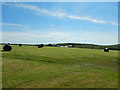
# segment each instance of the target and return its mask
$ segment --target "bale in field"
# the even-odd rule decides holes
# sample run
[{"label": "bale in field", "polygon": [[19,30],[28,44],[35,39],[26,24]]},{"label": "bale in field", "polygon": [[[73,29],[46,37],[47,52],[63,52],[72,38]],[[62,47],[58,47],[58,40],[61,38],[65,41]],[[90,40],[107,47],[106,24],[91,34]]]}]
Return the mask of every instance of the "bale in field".
[{"label": "bale in field", "polygon": [[6,51],[11,51],[12,49],[12,47],[11,46],[7,44],[8,45],[4,45],[3,50]]},{"label": "bale in field", "polygon": [[19,46],[22,46],[22,44],[19,44]]},{"label": "bale in field", "polygon": [[105,47],[104,52],[109,52],[109,50],[110,49],[106,48]]},{"label": "bale in field", "polygon": [[37,46],[39,47],[37,48],[41,48],[45,45],[41,44]]}]

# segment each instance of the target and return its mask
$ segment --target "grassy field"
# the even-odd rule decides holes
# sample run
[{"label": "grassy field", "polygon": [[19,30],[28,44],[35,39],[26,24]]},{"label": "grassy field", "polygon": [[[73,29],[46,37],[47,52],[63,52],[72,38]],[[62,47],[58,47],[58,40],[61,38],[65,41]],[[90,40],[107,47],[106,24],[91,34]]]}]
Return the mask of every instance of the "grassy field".
[{"label": "grassy field", "polygon": [[108,54],[108,52],[103,52],[103,50],[91,49],[71,48],[52,47],[48,47],[38,48],[35,46],[23,46],[21,47],[17,46],[13,46],[13,50],[9,52],[1,52],[2,54],[2,82],[3,88],[117,88],[118,86],[118,51],[111,50]]}]

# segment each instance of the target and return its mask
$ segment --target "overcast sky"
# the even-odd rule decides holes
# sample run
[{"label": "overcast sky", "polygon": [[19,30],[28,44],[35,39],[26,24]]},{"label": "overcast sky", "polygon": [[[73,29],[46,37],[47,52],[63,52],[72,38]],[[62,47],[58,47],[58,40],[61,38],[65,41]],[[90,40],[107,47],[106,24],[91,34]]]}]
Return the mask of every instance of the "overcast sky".
[{"label": "overcast sky", "polygon": [[105,45],[110,44],[117,44],[118,42],[118,3],[116,2],[65,2],[55,2],[57,3],[49,2],[20,2],[12,3],[8,2],[6,3],[2,3],[2,21],[0,25],[2,25],[2,42],[19,43],[65,43],[69,42],[78,43],[84,43],[103,44]]}]

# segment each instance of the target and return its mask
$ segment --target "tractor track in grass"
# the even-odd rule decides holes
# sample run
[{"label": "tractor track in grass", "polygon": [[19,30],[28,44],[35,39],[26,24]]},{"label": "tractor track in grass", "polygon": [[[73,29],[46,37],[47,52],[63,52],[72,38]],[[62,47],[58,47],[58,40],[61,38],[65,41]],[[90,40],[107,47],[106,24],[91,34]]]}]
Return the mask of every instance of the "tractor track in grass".
[{"label": "tractor track in grass", "polygon": [[[42,59],[33,60],[30,58],[19,57],[20,61],[21,59],[24,60],[28,60],[38,62],[43,62],[49,64],[47,63],[52,64],[57,64],[55,65],[59,64],[60,66],[60,64],[66,66],[79,67],[85,68],[84,67],[86,68],[93,69],[105,70],[109,71],[120,72],[118,69],[118,66],[106,66],[105,68],[105,65],[92,63],[82,62],[78,61],[80,62],[76,63],[77,61],[76,62],[72,62],[72,65],[68,63],[64,64],[66,63],[57,62],[52,60],[52,58],[47,59],[49,58],[48,57],[40,58]],[[109,69],[111,68],[116,68],[114,69]],[[14,58],[16,57],[12,57],[10,58]],[[44,61],[44,59],[45,59],[45,60]],[[58,60],[59,60],[59,59],[58,58]],[[73,63],[74,63],[74,64],[73,65]]]},{"label": "tractor track in grass", "polygon": [[[93,69],[105,70],[117,72],[120,72],[118,69],[111,69],[101,66],[103,65],[100,65],[96,64],[98,65],[94,64],[86,63],[81,63],[81,65],[74,65],[72,66],[81,67],[92,66],[94,67],[89,67]],[[117,66],[117,68],[118,68],[118,67]]]}]

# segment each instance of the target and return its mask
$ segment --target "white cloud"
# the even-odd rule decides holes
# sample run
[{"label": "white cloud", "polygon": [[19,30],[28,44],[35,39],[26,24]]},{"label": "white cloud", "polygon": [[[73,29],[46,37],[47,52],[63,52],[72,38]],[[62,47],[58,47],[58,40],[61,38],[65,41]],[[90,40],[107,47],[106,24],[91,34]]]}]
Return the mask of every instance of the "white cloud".
[{"label": "white cloud", "polygon": [[108,22],[100,20],[95,19],[88,17],[83,17],[71,15],[66,16],[71,19],[81,20],[85,20],[90,21],[96,23],[108,23]]},{"label": "white cloud", "polygon": [[64,17],[65,16],[65,12],[64,14],[61,10],[56,11],[52,11],[46,10],[36,6],[24,4],[15,4],[16,7],[19,7],[27,9],[36,11],[40,13],[43,13],[48,15],[60,17]]},{"label": "white cloud", "polygon": [[0,23],[0,25],[4,25],[11,26],[24,27],[28,27],[28,26],[20,24],[16,24],[8,23]]},{"label": "white cloud", "polygon": [[65,17],[70,19],[79,20],[84,20],[89,21],[95,23],[108,24],[118,25],[118,23],[116,22],[112,22],[101,20],[96,19],[88,17],[84,17],[73,15],[68,14],[64,12],[61,10],[52,11],[40,8],[41,7],[31,5],[23,4],[15,4],[16,8],[17,7],[23,8],[35,11],[41,14],[41,13],[46,14],[52,16],[61,17]]}]

